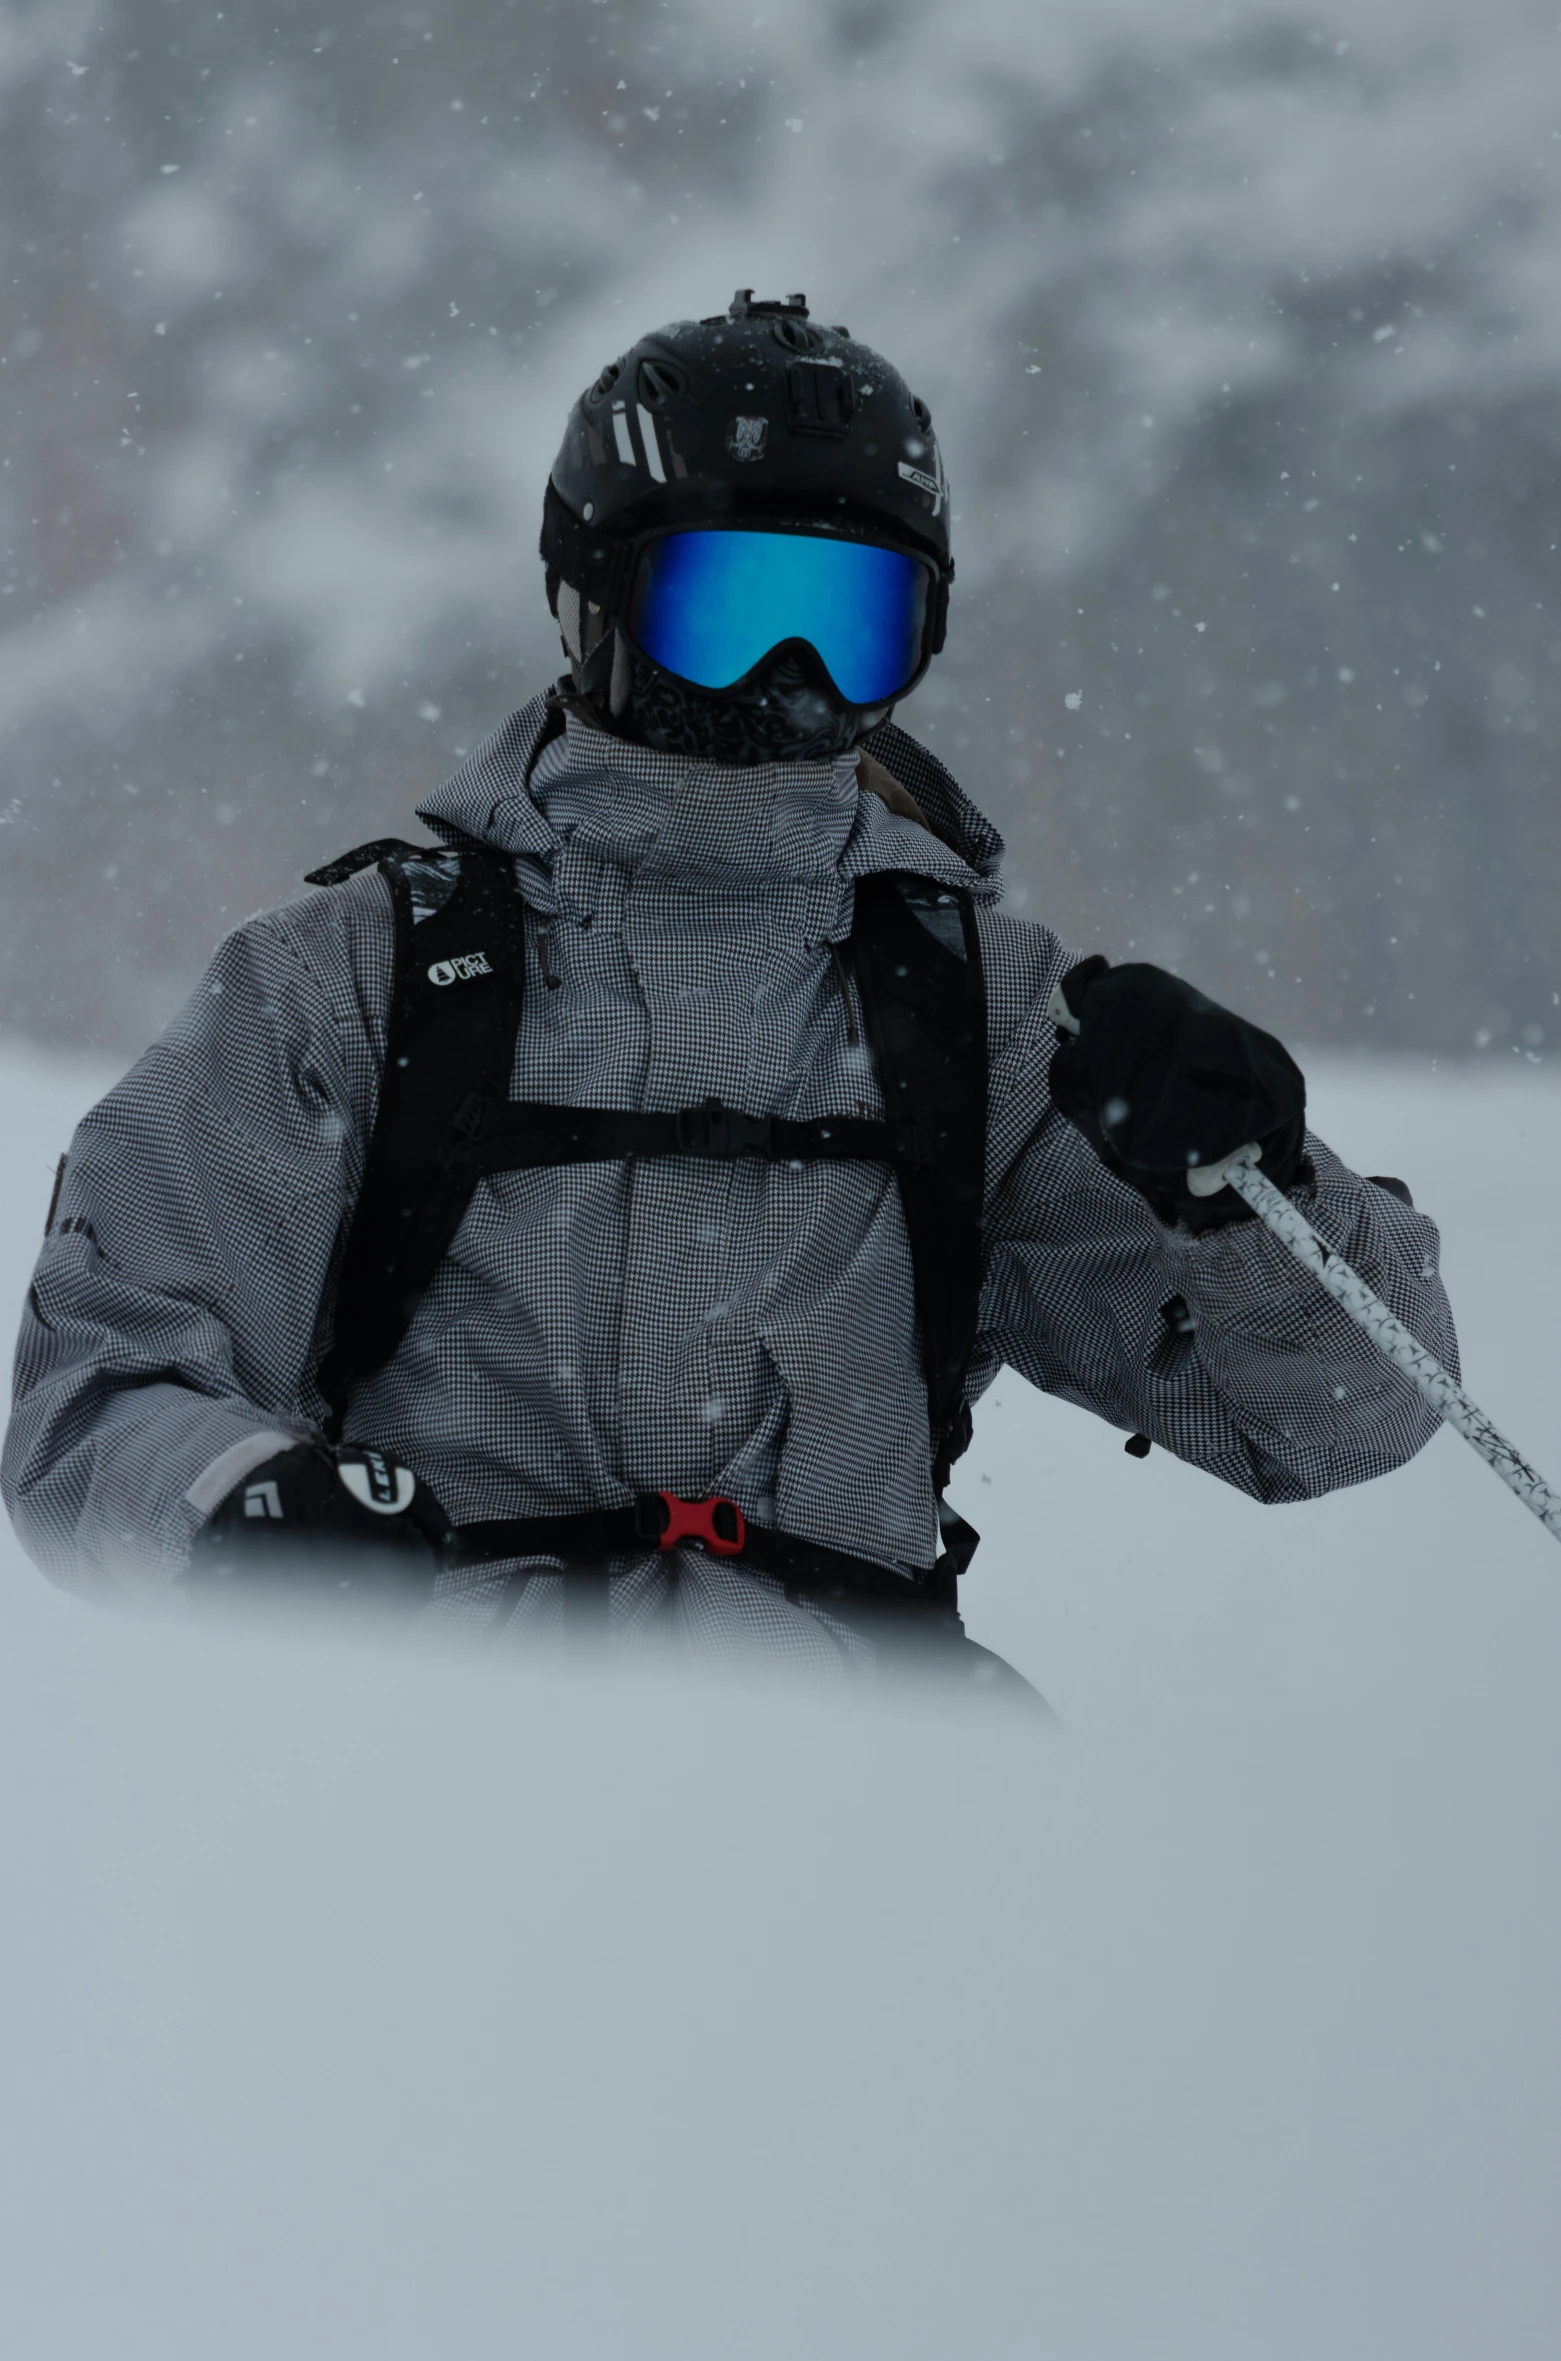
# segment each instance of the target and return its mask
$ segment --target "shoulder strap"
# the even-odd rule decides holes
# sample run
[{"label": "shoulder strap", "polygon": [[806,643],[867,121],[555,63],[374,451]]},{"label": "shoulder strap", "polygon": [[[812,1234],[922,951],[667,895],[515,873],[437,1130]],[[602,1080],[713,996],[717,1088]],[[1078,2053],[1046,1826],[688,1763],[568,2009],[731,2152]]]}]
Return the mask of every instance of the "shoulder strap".
[{"label": "shoulder strap", "polygon": [[401,838],[389,837],[369,841],[306,873],[304,882],[321,887],[331,887],[344,883],[364,869],[377,864],[383,867],[397,857],[428,855],[443,848],[415,845]]},{"label": "shoulder strap", "polygon": [[394,908],[395,958],[378,1110],[337,1280],[333,1344],[319,1371],[333,1436],[340,1434],[352,1388],[393,1356],[467,1209],[481,1170],[465,1146],[485,1120],[488,1104],[508,1097],[524,980],[524,911],[509,857],[486,849],[461,849],[457,881],[444,904],[415,924],[406,855],[428,850],[394,844],[380,859]]},{"label": "shoulder strap", "polygon": [[968,893],[892,873],[858,881],[851,953],[889,1122],[911,1126],[915,1152],[897,1166],[911,1253],[933,1442],[935,1486],[941,1496],[952,1463],[969,1443],[971,1422],[963,1387],[977,1332],[983,1258],[982,1230],[988,1090],[986,996],[973,901]]}]

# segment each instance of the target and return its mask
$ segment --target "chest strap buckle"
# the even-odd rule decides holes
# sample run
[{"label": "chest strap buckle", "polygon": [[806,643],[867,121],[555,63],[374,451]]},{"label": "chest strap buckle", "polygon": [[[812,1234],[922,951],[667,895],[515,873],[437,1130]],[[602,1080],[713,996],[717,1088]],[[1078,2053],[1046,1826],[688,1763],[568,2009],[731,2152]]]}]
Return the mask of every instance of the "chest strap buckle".
[{"label": "chest strap buckle", "polygon": [[699,1541],[715,1557],[734,1557],[741,1554],[747,1541],[746,1522],[742,1510],[729,1499],[717,1497],[698,1502],[687,1502],[665,1491],[643,1496],[640,1504],[649,1528],[646,1538],[655,1538],[661,1551],[669,1551],[684,1541]]},{"label": "chest strap buckle", "polygon": [[726,1107],[719,1098],[711,1096],[697,1107],[679,1111],[675,1118],[679,1148],[685,1152],[722,1160],[747,1155],[769,1155],[772,1151],[772,1120]]}]

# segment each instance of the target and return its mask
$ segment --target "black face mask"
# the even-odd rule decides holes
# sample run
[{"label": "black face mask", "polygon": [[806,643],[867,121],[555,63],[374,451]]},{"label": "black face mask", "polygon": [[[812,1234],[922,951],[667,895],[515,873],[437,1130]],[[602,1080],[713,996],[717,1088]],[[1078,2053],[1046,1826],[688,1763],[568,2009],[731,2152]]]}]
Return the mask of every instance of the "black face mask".
[{"label": "black face mask", "polygon": [[831,759],[849,751],[882,717],[882,711],[843,706],[834,691],[794,652],[780,657],[753,680],[719,698],[693,689],[638,656],[630,656],[629,694],[616,719],[622,733],[658,750],[690,758],[728,765]]}]

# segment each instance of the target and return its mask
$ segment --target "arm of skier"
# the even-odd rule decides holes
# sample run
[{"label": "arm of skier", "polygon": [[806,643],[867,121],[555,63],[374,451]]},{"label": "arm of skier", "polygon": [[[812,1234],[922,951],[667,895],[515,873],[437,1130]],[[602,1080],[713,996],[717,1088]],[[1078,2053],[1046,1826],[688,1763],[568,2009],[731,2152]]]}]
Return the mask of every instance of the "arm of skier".
[{"label": "arm of skier", "polygon": [[[226,941],[182,1016],[78,1128],[29,1297],[17,1353],[14,1409],[0,1470],[5,1500],[24,1545],[46,1571],[64,1584],[101,1590],[130,1575],[170,1580],[184,1566],[194,1534],[235,1484],[318,1422],[310,1386],[320,1299],[372,1107],[376,1052],[342,913],[321,900],[248,923]],[[353,888],[356,925],[390,934],[383,885],[372,876]]]},{"label": "arm of skier", "polygon": [[[1420,1449],[1439,1424],[1411,1386],[1255,1220],[1236,1219],[1196,1232],[1164,1202],[1160,1212],[1053,1101],[1050,1076],[1058,1034],[1046,1011],[1052,990],[1072,963],[1053,945],[1030,1010],[1009,1041],[995,1044],[988,1267],[979,1375],[1005,1360],[1037,1384],[1149,1438],[1264,1502],[1302,1499],[1392,1470]],[[1292,1166],[1291,1194],[1316,1228],[1434,1353],[1456,1368],[1456,1337],[1437,1269],[1436,1227],[1392,1193],[1353,1173],[1296,1118],[1280,1158]]]}]

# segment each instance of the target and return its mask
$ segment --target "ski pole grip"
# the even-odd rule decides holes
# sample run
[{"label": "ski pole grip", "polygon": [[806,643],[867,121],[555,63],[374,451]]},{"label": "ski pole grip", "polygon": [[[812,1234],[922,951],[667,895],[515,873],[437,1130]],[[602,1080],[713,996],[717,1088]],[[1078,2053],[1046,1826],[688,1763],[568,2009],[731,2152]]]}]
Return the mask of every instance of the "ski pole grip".
[{"label": "ski pole grip", "polygon": [[1234,1170],[1239,1165],[1254,1166],[1261,1160],[1260,1144],[1248,1142],[1214,1164],[1190,1166],[1185,1177],[1189,1191],[1196,1198],[1210,1198],[1231,1183]]}]

